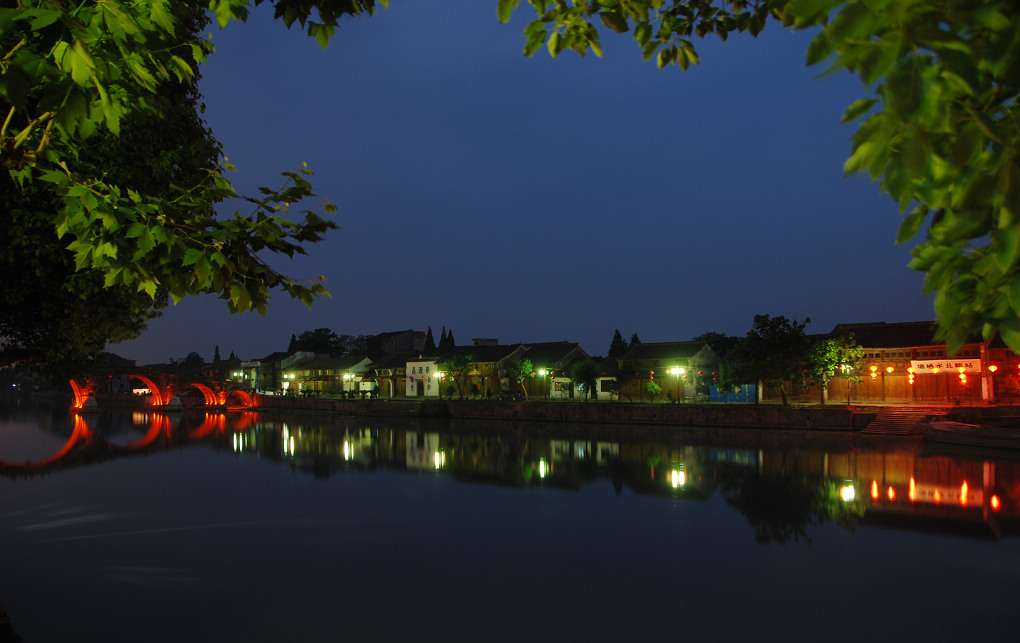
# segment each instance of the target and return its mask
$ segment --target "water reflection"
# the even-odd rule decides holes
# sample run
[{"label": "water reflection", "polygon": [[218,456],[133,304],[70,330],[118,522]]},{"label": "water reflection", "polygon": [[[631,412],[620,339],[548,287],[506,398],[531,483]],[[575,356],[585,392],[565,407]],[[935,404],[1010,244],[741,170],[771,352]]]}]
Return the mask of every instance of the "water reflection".
[{"label": "water reflection", "polygon": [[1020,463],[1005,459],[948,453],[927,453],[918,442],[859,444],[857,435],[836,437],[819,447],[790,446],[819,440],[794,435],[786,445],[776,439],[777,432],[672,429],[667,437],[632,436],[634,429],[607,427],[579,429],[535,424],[431,422],[243,413],[140,413],[66,414],[35,425],[34,430],[52,450],[31,460],[22,457],[32,437],[8,418],[0,418],[0,473],[8,477],[28,477],[195,444],[290,466],[294,471],[321,478],[384,469],[450,477],[463,483],[496,485],[521,489],[540,487],[577,490],[598,480],[609,479],[618,495],[626,488],[636,494],[701,503],[716,494],[745,517],[758,543],[811,543],[811,530],[829,524],[852,531],[861,523],[995,539],[1016,535],[1020,513]]}]

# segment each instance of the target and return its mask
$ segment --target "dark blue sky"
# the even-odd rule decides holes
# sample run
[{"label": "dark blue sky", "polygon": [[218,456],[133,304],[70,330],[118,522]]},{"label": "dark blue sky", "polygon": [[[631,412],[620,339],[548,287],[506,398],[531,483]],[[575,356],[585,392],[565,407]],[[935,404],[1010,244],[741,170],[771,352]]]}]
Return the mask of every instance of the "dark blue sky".
[{"label": "dark blue sky", "polygon": [[922,274],[909,270],[910,247],[893,245],[900,216],[894,203],[864,177],[842,177],[854,127],[838,124],[845,107],[868,91],[846,73],[825,78],[804,62],[809,33],[793,34],[772,22],[761,36],[696,41],[702,64],[685,72],[643,61],[630,35],[604,35],[604,56],[523,57],[521,32],[530,16],[524,5],[509,26],[497,23],[495,0],[446,0],[429,2],[395,2],[374,17],[346,21],[326,52],[297,29],[288,31],[261,6],[249,21],[212,33],[218,49],[202,72],[207,119],[237,171],[232,178],[241,190],[280,183],[279,173],[308,163],[317,193],[338,205],[338,229],[296,261],[273,261],[283,272],[301,277],[326,276],[332,296],[308,308],[277,295],[265,320],[254,313],[231,317],[221,299],[187,299],[153,322],[141,338],[110,349],[144,364],[196,352],[211,360],[214,348],[248,359],[285,349],[290,336],[319,326],[354,335],[415,328],[452,329],[459,345],[480,336],[503,342],[577,340],[592,355],[605,355],[615,328],[648,342],[683,340],[711,331],[743,336],[757,313],[812,319],[808,332],[827,332],[837,323],[933,319],[930,298],[921,297]]}]

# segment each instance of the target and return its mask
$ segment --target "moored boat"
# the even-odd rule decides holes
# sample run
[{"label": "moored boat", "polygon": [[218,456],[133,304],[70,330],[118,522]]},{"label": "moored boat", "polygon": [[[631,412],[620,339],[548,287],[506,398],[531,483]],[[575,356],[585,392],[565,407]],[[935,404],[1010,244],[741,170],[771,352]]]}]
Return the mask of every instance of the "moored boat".
[{"label": "moored boat", "polygon": [[972,424],[939,419],[932,419],[919,423],[924,439],[936,442],[969,446],[988,447],[1012,449],[1020,449],[1020,428]]}]

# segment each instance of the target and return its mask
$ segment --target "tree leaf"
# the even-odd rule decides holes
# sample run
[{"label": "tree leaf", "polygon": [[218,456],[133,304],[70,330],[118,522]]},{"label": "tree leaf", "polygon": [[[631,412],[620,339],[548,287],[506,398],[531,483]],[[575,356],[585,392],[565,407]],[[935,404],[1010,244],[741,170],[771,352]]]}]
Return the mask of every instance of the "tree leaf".
[{"label": "tree leaf", "polygon": [[517,7],[519,3],[519,0],[498,0],[497,7],[497,18],[502,23],[507,23],[511,18],[512,13]]},{"label": "tree leaf", "polygon": [[840,122],[844,124],[852,122],[856,120],[865,114],[878,102],[878,98],[867,98],[858,100],[853,103],[847,108],[842,117]]},{"label": "tree leaf", "polygon": [[612,11],[603,11],[599,13],[602,23],[608,28],[617,33],[626,33],[630,28],[626,16],[616,9]]},{"label": "tree leaf", "polygon": [[896,244],[901,244],[905,243],[915,236],[923,223],[927,212],[927,208],[923,206],[918,206],[908,215],[902,220],[897,232],[896,239]]}]

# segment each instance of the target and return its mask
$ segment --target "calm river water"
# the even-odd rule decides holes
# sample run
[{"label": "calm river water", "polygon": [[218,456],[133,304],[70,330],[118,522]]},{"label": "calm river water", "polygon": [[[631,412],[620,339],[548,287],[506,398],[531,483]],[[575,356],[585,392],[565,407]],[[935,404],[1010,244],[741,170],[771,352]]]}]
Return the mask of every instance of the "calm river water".
[{"label": "calm river water", "polygon": [[665,429],[654,439],[626,440],[627,427],[586,427],[533,424],[464,424],[299,415],[108,413],[84,416],[14,398],[0,398],[0,599],[23,641],[579,641],[676,640],[709,641],[1016,640],[1020,633],[1020,462],[981,454],[936,453],[914,440],[865,442],[860,435],[720,430]]}]

